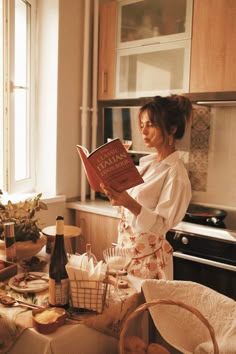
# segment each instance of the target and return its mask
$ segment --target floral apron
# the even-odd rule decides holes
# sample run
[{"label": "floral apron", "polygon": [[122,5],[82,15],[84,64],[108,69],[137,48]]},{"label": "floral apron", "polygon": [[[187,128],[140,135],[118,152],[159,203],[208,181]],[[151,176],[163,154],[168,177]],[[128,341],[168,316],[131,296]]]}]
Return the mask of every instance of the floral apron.
[{"label": "floral apron", "polygon": [[124,209],[122,208],[120,221],[118,231],[118,244],[120,247],[131,248],[133,251],[133,257],[126,267],[127,272],[134,276],[145,279],[168,279],[172,278],[172,258],[173,250],[171,246],[164,236],[159,236],[152,233],[140,232],[134,233],[128,219],[128,214],[125,215]]}]

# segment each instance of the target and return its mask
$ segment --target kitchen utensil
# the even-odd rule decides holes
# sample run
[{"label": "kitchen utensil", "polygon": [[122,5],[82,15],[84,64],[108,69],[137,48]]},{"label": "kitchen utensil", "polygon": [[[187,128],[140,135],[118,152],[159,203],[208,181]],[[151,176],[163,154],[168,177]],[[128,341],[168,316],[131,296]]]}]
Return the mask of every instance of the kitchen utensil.
[{"label": "kitchen utensil", "polygon": [[13,297],[9,295],[4,295],[0,297],[0,303],[4,305],[5,306],[10,306],[8,307],[15,306],[21,306],[26,307],[32,309],[41,309],[44,307],[37,305],[28,303],[21,300],[16,299]]},{"label": "kitchen utensil", "polygon": [[222,224],[223,219],[227,216],[227,212],[223,210],[195,204],[190,204],[186,212],[185,216],[183,220],[188,221],[194,223],[206,225],[213,225],[217,226]]}]

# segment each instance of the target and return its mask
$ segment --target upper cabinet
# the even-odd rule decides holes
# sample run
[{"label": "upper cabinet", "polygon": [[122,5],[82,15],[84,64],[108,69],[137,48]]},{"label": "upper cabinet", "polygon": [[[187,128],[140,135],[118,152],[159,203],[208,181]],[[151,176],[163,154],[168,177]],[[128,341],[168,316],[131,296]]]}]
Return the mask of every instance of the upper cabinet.
[{"label": "upper cabinet", "polygon": [[207,92],[232,91],[236,91],[236,68],[235,64],[236,60],[236,0],[203,0],[194,0],[193,32],[192,37],[191,65],[190,84],[190,92]]},{"label": "upper cabinet", "polygon": [[192,0],[121,0],[117,2],[118,9],[117,18],[117,49],[127,48],[153,44],[188,39],[192,38],[191,37]]},{"label": "upper cabinet", "polygon": [[117,21],[117,38],[115,82],[115,97],[118,98],[153,96],[158,94],[175,93],[185,92],[189,90],[189,85],[191,30],[192,14],[192,0],[122,0],[118,2]]},{"label": "upper cabinet", "polygon": [[99,76],[98,83],[98,96],[100,100],[118,98],[134,98],[144,96],[152,96],[158,94],[189,92],[189,86],[192,10],[192,0],[122,0],[105,2],[101,5],[100,12]]},{"label": "upper cabinet", "polygon": [[113,0],[108,2],[100,4],[99,21],[99,56],[98,79],[98,99],[100,100],[114,98],[115,96],[115,68],[116,46],[116,16],[117,2]]},{"label": "upper cabinet", "polygon": [[152,96],[158,94],[188,92],[189,88],[192,10],[193,0],[122,0],[118,1],[109,1],[101,4],[100,11],[99,75],[98,82],[98,98],[102,100],[118,98],[134,98],[144,96]]},{"label": "upper cabinet", "polygon": [[102,3],[100,15],[99,73],[99,79],[98,96],[100,100],[106,99],[148,97],[158,94],[197,92],[213,92],[236,91],[236,0],[121,0],[113,1]]},{"label": "upper cabinet", "polygon": [[189,84],[190,56],[190,41],[188,40],[156,44],[145,46],[135,47],[117,51],[116,61],[116,78],[115,83],[116,85],[115,98],[129,98],[154,96],[158,94],[163,95],[171,93],[179,93],[188,92]]}]

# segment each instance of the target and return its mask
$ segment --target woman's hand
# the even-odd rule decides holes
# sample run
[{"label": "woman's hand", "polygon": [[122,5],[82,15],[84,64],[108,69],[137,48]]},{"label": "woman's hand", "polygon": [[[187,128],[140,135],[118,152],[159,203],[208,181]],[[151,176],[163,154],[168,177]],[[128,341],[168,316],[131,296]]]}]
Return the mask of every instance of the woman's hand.
[{"label": "woman's hand", "polygon": [[113,206],[122,206],[130,210],[133,214],[137,216],[140,213],[141,209],[141,205],[126,192],[127,191],[122,192],[118,192],[108,186],[101,183],[100,187],[101,187],[104,193],[108,198]]}]

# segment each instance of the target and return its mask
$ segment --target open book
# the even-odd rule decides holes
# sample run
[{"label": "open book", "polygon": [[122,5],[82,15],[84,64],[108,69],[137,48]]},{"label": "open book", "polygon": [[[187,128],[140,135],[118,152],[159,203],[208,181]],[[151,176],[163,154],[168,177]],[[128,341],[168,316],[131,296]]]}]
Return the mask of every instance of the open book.
[{"label": "open book", "polygon": [[143,180],[141,176],[128,153],[122,143],[120,139],[117,138],[106,143],[97,148],[93,152],[89,153],[88,150],[80,145],[77,145],[77,150],[80,156],[90,185],[93,190],[99,192],[103,192],[100,186],[100,183],[104,183],[119,192],[124,191],[139,184],[143,183]]}]

